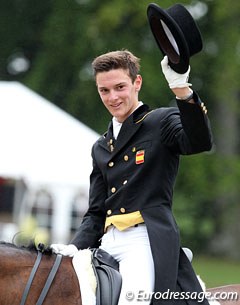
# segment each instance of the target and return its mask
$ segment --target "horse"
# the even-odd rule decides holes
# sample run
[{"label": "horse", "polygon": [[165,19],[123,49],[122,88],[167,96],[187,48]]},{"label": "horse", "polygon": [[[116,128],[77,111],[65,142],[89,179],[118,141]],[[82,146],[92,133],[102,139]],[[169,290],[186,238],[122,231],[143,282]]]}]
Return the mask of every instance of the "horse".
[{"label": "horse", "polygon": [[[1,242],[0,245],[0,305],[20,305],[23,293],[33,267],[37,258],[38,252],[35,246],[19,247],[13,244]],[[44,301],[44,305],[82,305],[79,283],[72,265],[72,261],[70,257],[63,257],[60,266]],[[32,283],[25,305],[31,305],[36,304],[50,272],[55,260],[56,255],[51,253],[43,253],[42,259]]]},{"label": "horse", "polygon": [[[34,245],[26,247],[20,247],[10,243],[0,242],[0,305],[18,305],[20,304],[27,283],[38,255],[38,251]],[[82,305],[79,283],[72,265],[72,259],[69,257],[63,257],[59,268],[44,301],[43,305]],[[31,305],[36,304],[50,272],[57,256],[50,251],[44,251],[41,262],[34,278],[27,297],[25,305]],[[240,284],[231,285],[209,288],[205,291],[210,293],[213,296],[223,297],[217,301],[222,305],[240,305]],[[226,299],[226,295],[228,292],[232,294],[235,293],[235,298],[230,298]]]},{"label": "horse", "polygon": [[222,305],[240,305],[240,284],[233,284],[229,285],[226,285],[218,287],[208,288],[206,291],[210,293],[212,297],[216,296],[217,301]]}]

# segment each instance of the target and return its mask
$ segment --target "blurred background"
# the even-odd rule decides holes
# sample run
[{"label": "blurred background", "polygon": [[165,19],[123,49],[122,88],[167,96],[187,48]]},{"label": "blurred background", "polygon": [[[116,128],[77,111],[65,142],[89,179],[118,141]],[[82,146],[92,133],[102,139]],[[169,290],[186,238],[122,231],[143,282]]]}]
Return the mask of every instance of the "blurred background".
[{"label": "blurred background", "polygon": [[[45,242],[67,242],[81,222],[81,217],[87,208],[88,178],[91,168],[90,152],[92,143],[106,130],[110,117],[99,99],[91,71],[91,61],[103,52],[119,49],[128,49],[141,59],[141,72],[144,82],[139,98],[153,108],[174,105],[174,98],[161,72],[160,63],[162,56],[151,33],[146,14],[149,1],[143,0],[50,0],[46,1],[26,0],[0,0],[0,109],[1,116],[0,135],[0,239],[27,241],[29,236]],[[207,106],[214,135],[214,146],[211,152],[182,158],[174,196],[174,213],[180,228],[183,245],[192,249],[194,253],[193,265],[209,286],[240,282],[240,143],[239,139],[240,119],[239,103],[240,99],[240,1],[204,0],[200,1],[181,1],[195,18],[202,34],[204,46],[203,51],[191,58],[190,81]],[[164,9],[178,3],[170,0],[154,1]]]}]

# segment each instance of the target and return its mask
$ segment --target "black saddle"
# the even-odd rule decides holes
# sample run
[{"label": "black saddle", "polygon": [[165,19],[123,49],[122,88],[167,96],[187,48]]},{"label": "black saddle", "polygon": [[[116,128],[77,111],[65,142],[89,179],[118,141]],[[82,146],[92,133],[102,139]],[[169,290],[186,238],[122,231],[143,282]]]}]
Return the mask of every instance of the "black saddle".
[{"label": "black saddle", "polygon": [[97,281],[96,301],[96,305],[118,305],[119,296],[121,291],[122,283],[122,278],[119,272],[119,266],[117,261],[108,253],[100,248],[95,248],[97,249],[92,249],[92,263],[95,274]]}]

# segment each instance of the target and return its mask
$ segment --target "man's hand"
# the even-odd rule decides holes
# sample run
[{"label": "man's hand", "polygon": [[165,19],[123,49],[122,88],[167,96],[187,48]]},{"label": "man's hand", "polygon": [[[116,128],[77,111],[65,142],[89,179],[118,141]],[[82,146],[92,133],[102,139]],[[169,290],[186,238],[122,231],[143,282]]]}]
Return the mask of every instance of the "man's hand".
[{"label": "man's hand", "polygon": [[56,254],[60,254],[66,256],[73,257],[78,251],[77,247],[75,245],[71,244],[67,245],[63,244],[51,244],[50,247],[53,251]]},{"label": "man's hand", "polygon": [[191,86],[193,84],[188,83],[189,76],[190,70],[190,65],[187,72],[183,74],[180,74],[174,71],[168,64],[168,58],[166,55],[161,62],[162,70],[163,73],[171,89],[176,88],[183,88]]}]

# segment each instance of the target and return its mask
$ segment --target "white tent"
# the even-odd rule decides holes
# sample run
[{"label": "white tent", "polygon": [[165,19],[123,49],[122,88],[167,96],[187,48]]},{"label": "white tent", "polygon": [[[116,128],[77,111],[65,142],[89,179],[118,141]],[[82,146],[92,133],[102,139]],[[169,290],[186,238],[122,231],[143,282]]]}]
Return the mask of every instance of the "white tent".
[{"label": "white tent", "polygon": [[0,174],[12,175],[25,178],[30,183],[38,183],[40,182],[72,184],[80,185],[88,183],[88,177],[91,166],[91,158],[90,153],[93,142],[98,138],[98,134],[53,104],[21,84],[16,82],[0,82],[0,135],[1,143]]},{"label": "white tent", "polygon": [[[0,160],[0,176],[12,177],[24,180],[30,187],[35,188],[41,186],[48,186],[54,193],[56,198],[55,202],[59,211],[55,217],[56,228],[59,222],[66,221],[66,209],[59,209],[60,206],[67,206],[74,190],[79,187],[84,187],[88,189],[89,179],[89,175],[91,171],[91,148],[93,144],[99,136],[98,134],[59,108],[23,85],[17,82],[10,82],[2,81],[0,84],[0,137],[1,141]],[[57,240],[59,236],[67,235],[62,231],[65,229],[58,229],[58,233],[54,235]]]}]

